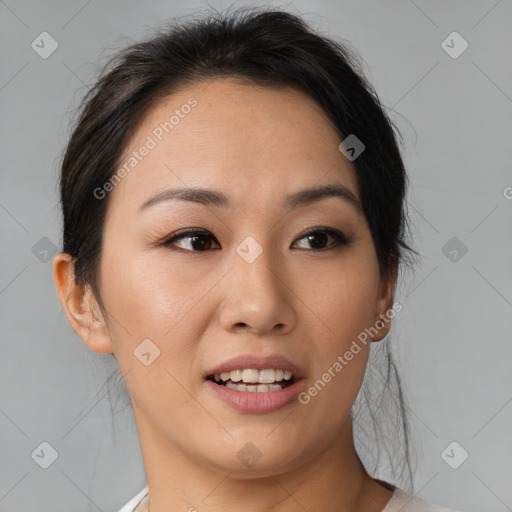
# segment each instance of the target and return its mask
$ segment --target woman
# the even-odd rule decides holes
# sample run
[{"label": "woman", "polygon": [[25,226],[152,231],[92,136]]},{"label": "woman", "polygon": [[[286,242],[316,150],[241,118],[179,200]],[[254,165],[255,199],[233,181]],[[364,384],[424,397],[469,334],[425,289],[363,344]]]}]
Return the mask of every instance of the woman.
[{"label": "woman", "polygon": [[[355,71],[356,60],[343,45],[315,34],[299,17],[280,11],[255,9],[186,22],[125,50],[112,61],[85,99],[81,116],[65,151],[60,186],[64,222],[63,251],[53,260],[55,284],[70,325],[93,352],[114,355],[131,398],[148,484],[122,511],[218,510],[295,511],[444,511],[414,496],[395,482],[411,472],[407,423],[402,395],[387,342],[383,364],[385,388],[395,381],[400,416],[390,428],[397,429],[396,447],[390,450],[395,483],[371,476],[363,461],[368,445],[357,450],[354,440],[355,410],[370,364],[370,346],[384,340],[401,305],[393,299],[398,272],[410,249],[405,240],[405,195],[407,178],[392,126],[371,86]],[[379,417],[371,413],[375,433],[383,431]]]}]

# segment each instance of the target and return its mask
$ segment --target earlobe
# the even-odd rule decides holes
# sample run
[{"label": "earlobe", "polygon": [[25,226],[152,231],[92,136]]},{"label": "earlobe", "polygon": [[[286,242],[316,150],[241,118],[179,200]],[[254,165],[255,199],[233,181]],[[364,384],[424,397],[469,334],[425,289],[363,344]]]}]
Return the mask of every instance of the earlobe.
[{"label": "earlobe", "polygon": [[57,292],[64,311],[71,326],[76,333],[91,350],[100,353],[113,353],[113,348],[105,321],[89,284],[84,288],[80,287],[75,281],[73,264],[71,256],[65,253],[58,253],[53,260],[53,276]]}]

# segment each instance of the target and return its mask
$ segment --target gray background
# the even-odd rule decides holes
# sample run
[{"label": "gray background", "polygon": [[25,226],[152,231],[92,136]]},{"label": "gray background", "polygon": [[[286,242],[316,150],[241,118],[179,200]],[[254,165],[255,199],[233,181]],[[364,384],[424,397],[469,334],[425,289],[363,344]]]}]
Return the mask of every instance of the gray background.
[{"label": "gray background", "polygon": [[[494,512],[512,510],[512,342],[512,199],[512,137],[511,1],[318,1],[274,4],[300,14],[323,33],[348,40],[364,58],[367,75],[405,137],[404,155],[411,181],[409,204],[415,245],[424,257],[397,297],[405,306],[395,319],[393,342],[409,397],[420,462],[415,478],[415,491],[425,499],[463,510]],[[54,287],[51,268],[52,246],[60,247],[60,217],[56,185],[60,155],[65,145],[72,112],[110,53],[147,33],[166,18],[187,15],[206,3],[175,1],[0,1],[1,75],[0,81],[1,151],[0,223],[2,231],[0,298],[2,337],[0,367],[0,511],[116,511],[146,484],[135,427],[130,412],[120,414],[114,438],[104,384],[107,373],[115,368],[87,349],[66,322]],[[47,470],[40,467],[30,455],[45,440],[58,452],[58,458]],[[45,30],[58,42],[58,49],[47,59],[41,58],[30,45]],[[466,461],[454,470],[440,456],[454,440],[470,454]],[[455,30],[470,44],[458,58],[451,58],[440,44]],[[209,4],[221,10],[228,2],[213,1]],[[461,449],[456,447],[452,459],[460,457]]]}]

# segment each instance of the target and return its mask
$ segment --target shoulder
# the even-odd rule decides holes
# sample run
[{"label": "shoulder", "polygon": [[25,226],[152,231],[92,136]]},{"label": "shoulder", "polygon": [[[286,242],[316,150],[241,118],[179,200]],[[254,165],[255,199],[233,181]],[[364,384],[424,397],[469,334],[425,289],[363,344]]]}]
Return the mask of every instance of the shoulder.
[{"label": "shoulder", "polygon": [[123,506],[118,512],[147,512],[147,507],[148,487],[146,486]]},{"label": "shoulder", "polygon": [[390,500],[382,511],[383,512],[458,512],[456,510],[436,505],[416,496],[414,496],[396,487]]}]

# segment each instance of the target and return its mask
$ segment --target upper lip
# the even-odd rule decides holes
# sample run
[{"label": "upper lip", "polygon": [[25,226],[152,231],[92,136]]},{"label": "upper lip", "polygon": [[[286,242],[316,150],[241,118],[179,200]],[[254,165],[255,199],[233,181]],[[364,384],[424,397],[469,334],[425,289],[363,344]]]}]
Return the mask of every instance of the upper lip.
[{"label": "upper lip", "polygon": [[304,378],[304,373],[302,369],[285,357],[278,354],[271,354],[266,356],[251,354],[243,354],[232,358],[217,365],[206,373],[205,378],[209,377],[208,376],[239,369],[255,369],[260,370],[269,369],[278,369],[290,371],[295,379]]}]

